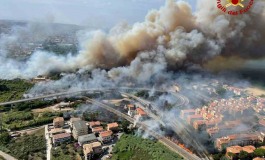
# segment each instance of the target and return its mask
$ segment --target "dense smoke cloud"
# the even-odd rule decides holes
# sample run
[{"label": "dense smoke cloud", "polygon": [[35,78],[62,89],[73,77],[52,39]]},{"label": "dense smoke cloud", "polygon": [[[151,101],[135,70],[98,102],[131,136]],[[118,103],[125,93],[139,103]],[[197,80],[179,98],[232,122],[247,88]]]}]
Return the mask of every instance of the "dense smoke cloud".
[{"label": "dense smoke cloud", "polygon": [[[1,46],[0,61],[0,77],[5,79],[22,78],[31,78],[38,75],[50,73],[52,71],[74,71],[81,68],[92,70],[96,68],[109,69],[108,75],[114,79],[126,76],[139,77],[140,82],[148,79],[156,73],[163,72],[169,68],[174,69],[192,64],[202,64],[211,60],[215,57],[221,55],[225,57],[233,56],[237,56],[243,59],[254,59],[264,57],[265,18],[264,2],[261,0],[256,0],[250,11],[245,14],[237,16],[228,15],[219,10],[216,6],[216,1],[210,0],[203,0],[198,3],[198,10],[193,14],[190,7],[186,2],[178,1],[168,0],[165,5],[158,10],[153,10],[148,13],[144,22],[135,24],[131,26],[124,24],[116,26],[107,33],[100,31],[89,32],[86,36],[89,37],[86,41],[82,41],[79,53],[76,55],[68,54],[59,56],[53,53],[42,52],[38,51],[32,54],[28,60],[21,62],[11,58],[6,54],[5,49]],[[1,45],[5,39],[11,39],[5,35],[1,35]]]}]

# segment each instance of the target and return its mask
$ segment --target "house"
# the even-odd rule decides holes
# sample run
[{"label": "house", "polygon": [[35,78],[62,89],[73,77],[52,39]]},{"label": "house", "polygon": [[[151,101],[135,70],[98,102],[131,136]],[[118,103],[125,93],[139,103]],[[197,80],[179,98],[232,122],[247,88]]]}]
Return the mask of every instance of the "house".
[{"label": "house", "polygon": [[244,151],[250,154],[252,154],[256,148],[254,146],[250,145],[246,146],[245,146],[241,149]]},{"label": "house", "polygon": [[204,120],[196,120],[193,122],[193,126],[195,130],[201,131],[206,129],[206,121]]},{"label": "house", "polygon": [[83,151],[85,158],[85,160],[90,160],[95,156],[93,155],[102,153],[102,146],[100,142],[92,142],[94,143],[86,144],[83,146]]},{"label": "house", "polygon": [[89,126],[91,129],[95,127],[99,127],[101,124],[101,122],[99,121],[91,121],[93,122],[89,122]]},{"label": "house", "polygon": [[107,130],[117,131],[119,128],[119,127],[118,123],[114,122],[115,123],[111,123],[107,124]]},{"label": "house", "polygon": [[53,119],[53,124],[54,128],[60,128],[64,126],[64,118],[62,117],[57,117]]},{"label": "house", "polygon": [[147,114],[144,110],[140,108],[136,108],[136,113],[138,117],[139,115],[139,118],[147,118]]},{"label": "house", "polygon": [[128,111],[128,115],[132,117],[136,116],[135,115],[136,109],[135,105],[131,104],[129,104],[127,105]]},{"label": "house", "polygon": [[92,128],[92,131],[95,135],[95,133],[99,133],[105,130],[102,128],[104,127],[100,126],[98,127]]},{"label": "house", "polygon": [[58,134],[65,133],[65,130],[61,128],[53,128],[55,129],[51,129],[49,133],[50,133],[51,136]]},{"label": "house", "polygon": [[262,135],[255,133],[250,133],[248,134],[235,134],[224,137],[218,138],[215,141],[215,147],[219,150],[221,150],[227,147],[235,145],[243,145],[241,146],[249,145],[253,145],[260,142],[263,142],[264,138]]},{"label": "house", "polygon": [[255,160],[265,160],[265,158],[255,157],[257,158],[252,159]]},{"label": "house", "polygon": [[88,134],[88,129],[86,123],[87,122],[80,120],[82,121],[77,121],[73,122],[73,129],[72,134],[73,132],[73,137],[76,139],[78,139],[78,137],[84,135]]},{"label": "house", "polygon": [[98,140],[94,134],[86,134],[88,135],[83,135],[78,137],[78,142],[80,146],[84,146],[82,145],[87,144],[94,142],[97,142]]},{"label": "house", "polygon": [[102,143],[106,143],[112,140],[113,138],[113,132],[110,130],[101,132],[100,131],[99,138]]},{"label": "house", "polygon": [[236,156],[242,151],[244,151],[248,153],[248,154],[252,154],[256,148],[255,147],[250,145],[248,146],[244,146],[242,147],[237,145],[235,146],[231,146],[226,148],[226,155],[229,159],[233,159],[234,157],[232,156]]},{"label": "house", "polygon": [[203,120],[203,116],[201,115],[188,115],[187,118],[187,123],[191,124],[192,125],[195,120]]},{"label": "house", "polygon": [[73,123],[77,121],[81,121],[81,118],[72,117],[70,120],[70,126],[73,127]]},{"label": "house", "polygon": [[226,155],[229,159],[233,159],[234,157],[232,156],[237,155],[242,151],[242,147],[240,146],[229,146],[231,147],[227,147],[226,150]]},{"label": "house", "polygon": [[190,115],[194,115],[196,112],[196,110],[194,109],[189,109],[185,110],[181,110],[180,114],[180,118],[185,119],[186,119],[186,116]]},{"label": "house", "polygon": [[62,134],[57,134],[52,137],[53,143],[55,146],[60,143],[65,142],[67,142],[71,140],[71,135],[68,133],[60,133]]}]

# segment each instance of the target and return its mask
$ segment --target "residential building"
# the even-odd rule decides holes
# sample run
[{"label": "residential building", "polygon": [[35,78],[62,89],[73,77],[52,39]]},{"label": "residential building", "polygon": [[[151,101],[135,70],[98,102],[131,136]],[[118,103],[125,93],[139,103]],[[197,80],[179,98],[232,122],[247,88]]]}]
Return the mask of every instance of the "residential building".
[{"label": "residential building", "polygon": [[59,134],[53,135],[52,140],[53,140],[53,144],[56,146],[58,144],[63,142],[67,142],[71,140],[71,135],[68,133],[63,133]]},{"label": "residential building", "polygon": [[107,124],[107,130],[117,131],[119,128],[119,127],[118,123],[114,122],[115,123],[111,123]]},{"label": "residential building", "polygon": [[104,143],[106,143],[112,140],[113,138],[113,133],[110,129],[109,131],[106,131],[100,132],[99,137],[100,141]]},{"label": "residential building", "polygon": [[265,158],[257,157],[252,160],[265,160]]},{"label": "residential building", "polygon": [[81,121],[81,118],[77,117],[73,117],[71,118],[70,119],[70,126],[73,127],[73,123],[77,121]]},{"label": "residential building", "polygon": [[138,117],[139,115],[139,118],[144,118],[142,119],[147,118],[147,114],[144,110],[140,108],[136,108],[136,113]]},{"label": "residential building", "polygon": [[[243,146],[243,147],[237,145],[235,146],[231,146],[226,148],[226,155],[229,159],[233,159],[236,158],[232,156],[236,156],[242,151],[244,151],[248,153],[248,154],[252,154],[256,148],[255,147],[251,145],[247,146]],[[231,153],[233,154],[230,154]]]},{"label": "residential building", "polygon": [[132,117],[134,117],[136,112],[136,108],[135,105],[131,104],[129,104],[127,105],[128,111],[128,115]]},{"label": "residential building", "polygon": [[95,133],[99,133],[105,130],[102,128],[104,127],[100,126],[98,127],[92,128],[92,131],[95,135]]},{"label": "residential building", "polygon": [[206,129],[206,121],[204,120],[196,120],[193,122],[193,126],[195,130],[201,131]]},{"label": "residential building", "polygon": [[65,133],[65,130],[61,128],[53,128],[55,129],[51,129],[49,133],[50,133],[51,136],[58,134]]},{"label": "residential building", "polygon": [[180,115],[180,117],[183,119],[187,119],[185,118],[189,115],[193,115],[197,112],[196,111],[195,109],[190,109],[186,110],[181,110]]},{"label": "residential building", "polygon": [[87,144],[94,142],[97,142],[98,140],[94,134],[86,134],[88,135],[83,135],[78,137],[78,142],[80,146],[84,146],[82,145]]},{"label": "residential building", "polygon": [[91,129],[95,127],[99,127],[101,124],[101,122],[99,121],[91,121],[93,122],[89,122],[89,126]]},{"label": "residential building", "polygon": [[73,137],[76,139],[78,139],[78,137],[84,135],[88,134],[88,129],[86,123],[87,122],[80,120],[82,121],[77,121],[73,122],[73,129],[72,134],[73,132]]},{"label": "residential building", "polygon": [[62,117],[57,117],[53,119],[53,124],[54,128],[62,128],[64,125],[64,118]]},{"label": "residential building", "polygon": [[102,153],[102,146],[100,142],[92,142],[94,143],[86,144],[83,146],[84,157],[85,155],[85,160],[90,160],[95,156],[93,155]]},{"label": "residential building", "polygon": [[263,142],[264,138],[265,137],[257,133],[250,133],[248,134],[235,134],[224,137],[218,138],[215,141],[215,147],[219,150],[221,150],[227,147],[235,145],[239,145],[243,146],[248,145],[253,145],[260,142]]},{"label": "residential building", "polygon": [[203,120],[203,116],[198,114],[199,115],[188,115],[187,118],[187,123],[192,125],[195,120]]}]

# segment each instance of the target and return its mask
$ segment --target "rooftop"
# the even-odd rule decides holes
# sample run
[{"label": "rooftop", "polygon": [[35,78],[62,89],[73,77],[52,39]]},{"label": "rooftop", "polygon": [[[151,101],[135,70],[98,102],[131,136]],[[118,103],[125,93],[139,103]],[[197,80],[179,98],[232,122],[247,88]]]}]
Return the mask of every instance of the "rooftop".
[{"label": "rooftop", "polygon": [[88,135],[83,135],[78,137],[78,141],[81,142],[92,141],[97,140],[96,136],[93,134],[86,134]]},{"label": "rooftop", "polygon": [[53,139],[56,139],[54,140],[68,137],[70,137],[72,136],[68,133],[60,133],[62,134],[57,134],[53,136]]},{"label": "rooftop", "polygon": [[64,120],[64,118],[62,117],[57,117],[53,119],[53,122],[63,122]]},{"label": "rooftop", "polygon": [[72,123],[76,121],[81,121],[81,118],[77,117],[72,117],[70,120],[71,124]]},{"label": "rooftop", "polygon": [[110,130],[106,131],[100,132],[100,137],[108,137],[112,135],[114,133]]},{"label": "rooftop", "polygon": [[115,123],[111,123],[107,124],[107,127],[110,128],[117,128],[119,126],[118,123],[114,122]]},{"label": "rooftop", "polygon": [[65,132],[65,130],[61,128],[53,128],[55,129],[51,129],[50,132],[50,133],[55,134],[53,133]]},{"label": "rooftop", "polygon": [[136,110],[138,114],[142,116],[147,115],[145,111],[143,109],[139,108],[136,109]]},{"label": "rooftop", "polygon": [[181,112],[186,113],[196,112],[196,110],[194,109],[188,109],[186,110],[181,110]]},{"label": "rooftop", "polygon": [[102,126],[98,126],[100,127],[96,127],[92,128],[92,132],[100,132],[104,130]]},{"label": "rooftop", "polygon": [[83,147],[84,154],[88,154],[93,153],[93,148],[102,146],[100,142],[92,142],[94,143],[87,144],[86,143]]},{"label": "rooftop", "polygon": [[101,122],[99,121],[93,121],[89,122],[89,125],[90,127],[99,126],[101,125]]},{"label": "rooftop", "polygon": [[85,121],[80,120],[78,121],[73,122],[73,126],[76,130],[80,130],[86,128],[87,128],[86,123]]},{"label": "rooftop", "polygon": [[241,149],[242,151],[242,147],[240,146],[231,146],[226,148],[226,152],[231,153],[237,154],[240,153]]},{"label": "rooftop", "polygon": [[242,150],[248,153],[253,153],[256,148],[254,146],[248,145],[250,146],[245,146],[241,149],[244,149]]}]

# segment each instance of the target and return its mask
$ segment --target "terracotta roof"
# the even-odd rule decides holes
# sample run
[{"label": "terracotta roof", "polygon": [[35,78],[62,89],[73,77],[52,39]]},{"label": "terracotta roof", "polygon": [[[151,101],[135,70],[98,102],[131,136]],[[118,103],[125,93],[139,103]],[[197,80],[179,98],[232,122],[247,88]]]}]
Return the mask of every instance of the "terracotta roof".
[{"label": "terracotta roof", "polygon": [[83,147],[84,154],[87,154],[85,155],[92,153],[93,153],[93,148],[102,146],[100,142],[95,142],[88,144],[84,144]]},{"label": "terracotta roof", "polygon": [[203,116],[199,114],[195,115],[188,115],[187,118],[190,119],[203,118]]},{"label": "terracotta roof", "polygon": [[194,125],[201,125],[206,123],[206,121],[204,120],[196,120],[192,123],[194,123]]},{"label": "terracotta roof", "polygon": [[145,111],[143,109],[139,108],[136,109],[136,110],[139,115],[143,116],[147,115]]},{"label": "terracotta roof", "polygon": [[50,133],[55,134],[53,133],[65,132],[65,130],[61,128],[53,128],[55,129],[51,129]]},{"label": "terracotta roof", "polygon": [[196,110],[194,109],[188,109],[186,110],[181,110],[181,112],[186,113],[196,112]]},{"label": "terracotta roof", "polygon": [[244,152],[245,151],[248,153],[253,153],[256,148],[254,146],[248,145],[250,146],[245,146],[242,148]]},{"label": "terracotta roof", "polygon": [[257,158],[252,159],[255,160],[265,160],[265,158],[255,157]]},{"label": "terracotta roof", "polygon": [[92,128],[92,132],[100,132],[104,130],[103,127],[99,126],[100,127],[96,127]]},{"label": "terracotta roof", "polygon": [[260,119],[262,120],[259,120],[259,124],[263,126],[265,126],[265,120],[264,119]]},{"label": "terracotta roof", "polygon": [[115,123],[111,123],[107,124],[107,126],[109,129],[113,128],[117,128],[119,126],[118,123],[114,122]]},{"label": "terracotta roof", "polygon": [[64,118],[62,117],[57,117],[53,119],[53,122],[60,122],[64,121]]},{"label": "terracotta roof", "polygon": [[101,132],[100,131],[100,135],[98,136],[103,137],[108,137],[112,135],[114,133],[110,130]]},{"label": "terracotta roof", "polygon": [[239,151],[242,151],[242,147],[240,146],[231,146],[226,148],[226,152],[231,153],[237,154],[241,152]]},{"label": "terracotta roof", "polygon": [[57,134],[53,136],[53,139],[59,139],[69,137],[70,137],[72,136],[68,133],[60,133],[62,134]]},{"label": "terracotta roof", "polygon": [[90,127],[99,126],[101,125],[101,122],[99,121],[91,121],[93,122],[89,122],[89,125]]}]

